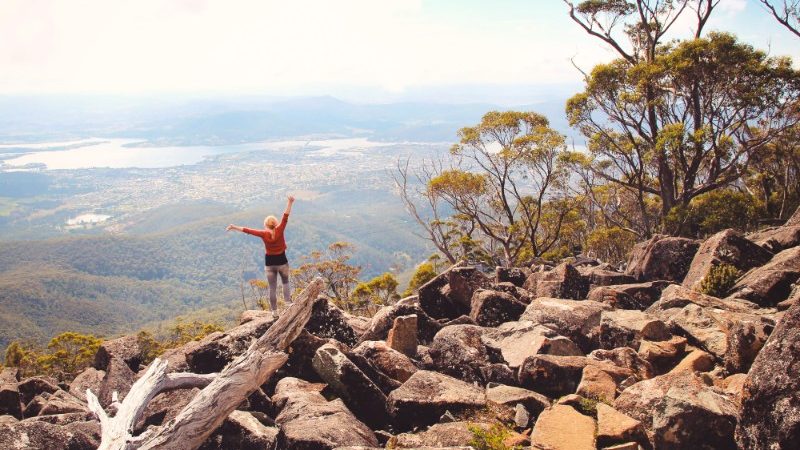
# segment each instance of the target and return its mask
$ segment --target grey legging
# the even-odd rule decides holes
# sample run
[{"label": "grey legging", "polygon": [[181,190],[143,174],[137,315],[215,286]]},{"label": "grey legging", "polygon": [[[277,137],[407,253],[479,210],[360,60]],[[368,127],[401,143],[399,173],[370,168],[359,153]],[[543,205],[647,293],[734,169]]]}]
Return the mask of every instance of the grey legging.
[{"label": "grey legging", "polygon": [[291,295],[289,283],[289,264],[282,264],[284,265],[266,266],[266,274],[269,287],[269,296],[270,306],[272,311],[277,311],[277,296],[276,292],[277,288],[277,278],[280,274],[283,291],[284,300],[287,304],[291,302]]}]

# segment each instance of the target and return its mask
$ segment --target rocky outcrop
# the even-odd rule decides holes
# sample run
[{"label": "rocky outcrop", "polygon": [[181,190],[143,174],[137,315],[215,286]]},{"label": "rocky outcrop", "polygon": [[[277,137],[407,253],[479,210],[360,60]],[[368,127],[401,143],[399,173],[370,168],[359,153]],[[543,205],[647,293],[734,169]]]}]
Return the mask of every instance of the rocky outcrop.
[{"label": "rocky outcrop", "polygon": [[569,338],[574,342],[586,353],[599,347],[599,335],[601,312],[613,309],[608,304],[591,301],[580,301],[550,298],[536,298],[526,309],[520,319],[549,327],[560,334]]},{"label": "rocky outcrop", "polygon": [[245,411],[233,411],[212,436],[208,438],[198,450],[225,450],[229,449],[248,450],[257,450],[270,449],[275,447],[279,430],[277,427],[264,425],[250,413]]},{"label": "rocky outcrop", "polygon": [[544,411],[537,420],[531,436],[531,449],[562,450],[595,450],[596,423],[593,418],[580,413],[570,406],[562,405],[556,405]]},{"label": "rocky outcrop", "polygon": [[486,407],[486,396],[483,389],[448,376],[436,372],[426,371],[418,371],[399,388],[391,393],[388,398],[389,410],[394,420],[395,426],[401,430],[408,430],[416,426],[427,426],[437,423],[442,415],[447,411],[453,414],[469,414]]},{"label": "rocky outcrop", "polygon": [[430,316],[438,319],[442,318],[453,319],[462,315],[470,314],[472,296],[477,289],[489,287],[490,280],[474,267],[455,265],[419,288],[418,294],[420,307]]},{"label": "rocky outcrop", "polygon": [[474,320],[480,326],[492,327],[497,326],[506,322],[517,320],[524,311],[526,307],[526,305],[516,300],[512,295],[502,292],[484,289],[478,289],[473,295],[471,302],[471,307],[470,318]]},{"label": "rocky outcrop", "polygon": [[777,254],[766,264],[752,270],[739,279],[730,292],[730,297],[737,297],[752,301],[762,306],[774,306],[789,296],[792,286],[800,277],[800,247],[795,247],[783,251]]},{"label": "rocky outcrop", "polygon": [[551,400],[547,397],[534,391],[514,386],[500,385],[487,387],[486,392],[487,400],[495,404],[515,407],[517,405],[523,405],[528,413],[535,419],[541,412],[551,406]]},{"label": "rocky outcrop", "polygon": [[521,365],[528,357],[539,354],[546,354],[568,356],[583,356],[582,352],[578,346],[566,337],[560,335],[546,326],[527,321],[507,322],[492,330],[485,331],[482,335],[482,340],[488,347],[499,350],[504,361],[510,368],[515,369]]},{"label": "rocky outcrop", "polygon": [[486,429],[490,428],[488,424],[460,421],[455,422],[436,424],[424,431],[413,433],[402,433],[392,438],[389,442],[390,448],[407,449],[419,449],[423,448],[427,449],[453,447],[468,446],[476,435],[469,429],[475,427]]},{"label": "rocky outcrop", "polygon": [[631,371],[603,362],[581,356],[536,355],[527,359],[519,369],[518,382],[523,387],[553,397],[559,397],[570,394],[575,393],[582,379],[584,368],[588,365],[593,365],[610,375],[616,384],[633,375]]},{"label": "rocky outcrop", "polygon": [[736,406],[724,393],[717,390],[703,378],[690,372],[681,372],[674,374],[663,375],[637,383],[624,390],[614,402],[615,409],[641,422],[647,431],[654,448],[728,449],[735,449],[734,432],[738,413]]},{"label": "rocky outcrop", "polygon": [[389,347],[407,356],[415,357],[418,344],[417,327],[417,315],[414,314],[410,315],[396,317],[387,338],[386,343]]},{"label": "rocky outcrop", "polygon": [[738,425],[736,431],[736,439],[740,447],[754,450],[767,449],[785,449],[796,448],[800,438],[800,378],[798,374],[800,370],[800,304],[794,304],[786,313],[753,363],[744,382]]},{"label": "rocky outcrop", "polygon": [[785,225],[780,227],[773,227],[753,233],[747,236],[748,239],[757,244],[774,253],[777,253],[786,249],[800,245],[800,225]]},{"label": "rocky outcrop", "polygon": [[404,382],[419,369],[410,358],[403,354],[391,348],[382,341],[368,341],[360,343],[352,352],[363,357],[369,361],[382,372],[393,379],[401,383]]},{"label": "rocky outcrop", "polygon": [[697,290],[702,282],[710,272],[713,267],[724,264],[732,266],[744,273],[752,268],[760,266],[768,262],[772,256],[771,252],[745,238],[742,234],[731,229],[727,229],[716,234],[704,241],[693,258],[689,271],[683,281],[683,286]]},{"label": "rocky outcrop", "polygon": [[696,241],[689,239],[677,237],[669,237],[661,235],[656,235],[649,240],[635,245],[628,261],[625,274],[630,276],[639,281],[663,280],[681,283],[688,272],[693,258],[699,247]]},{"label": "rocky outcrop", "polygon": [[378,447],[378,442],[372,430],[353,415],[341,400],[328,401],[319,393],[325,385],[317,385],[295,378],[287,377],[278,382],[272,399],[279,413],[274,421],[280,428],[277,438],[277,448],[291,450],[314,449],[330,449],[347,445],[370,447]]},{"label": "rocky outcrop", "polygon": [[400,316],[417,315],[417,336],[418,342],[425,344],[429,344],[437,332],[441,329],[442,325],[429,316],[417,305],[394,304],[396,305],[382,307],[372,318],[366,331],[360,338],[361,342],[370,341],[386,340],[396,318]]},{"label": "rocky outcrop", "polygon": [[484,368],[490,364],[499,361],[492,357],[491,350],[484,342],[482,336],[487,330],[481,327],[472,325],[453,325],[444,328],[436,335],[430,348],[430,355],[434,368],[438,371],[469,382],[481,382],[485,381]]},{"label": "rocky outcrop", "polygon": [[660,299],[663,290],[672,283],[665,281],[651,281],[653,282],[623,284],[617,285],[599,286],[591,289],[587,296],[587,300],[589,300],[606,303],[615,308],[622,309],[644,310]]},{"label": "rocky outcrop", "polygon": [[590,283],[589,279],[585,277],[574,267],[568,263],[563,263],[548,271],[533,272],[527,279],[523,287],[533,293],[534,297],[549,297],[567,299],[585,299],[588,292]]},{"label": "rocky outcrop", "polygon": [[634,310],[614,310],[612,311],[603,311],[601,314],[599,344],[602,349],[614,349],[620,347],[627,347],[638,348],[642,340],[661,341],[669,339],[671,335],[665,323],[658,319],[643,312]]}]

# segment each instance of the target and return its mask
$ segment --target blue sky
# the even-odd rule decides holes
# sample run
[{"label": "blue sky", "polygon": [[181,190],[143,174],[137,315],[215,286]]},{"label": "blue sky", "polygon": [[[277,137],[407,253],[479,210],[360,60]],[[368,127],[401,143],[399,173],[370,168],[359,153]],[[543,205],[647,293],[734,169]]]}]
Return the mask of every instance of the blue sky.
[{"label": "blue sky", "polygon": [[[0,94],[104,93],[137,95],[147,93],[207,94],[334,95],[362,102],[427,98],[464,101],[530,102],[548,94],[559,95],[580,85],[580,75],[570,60],[587,69],[614,56],[612,52],[569,21],[562,0],[172,0],[2,0],[0,10]],[[708,29],[729,30],[759,48],[800,59],[800,40],[782,29],[755,0],[723,0]],[[676,38],[688,31],[686,23],[676,28]]]}]

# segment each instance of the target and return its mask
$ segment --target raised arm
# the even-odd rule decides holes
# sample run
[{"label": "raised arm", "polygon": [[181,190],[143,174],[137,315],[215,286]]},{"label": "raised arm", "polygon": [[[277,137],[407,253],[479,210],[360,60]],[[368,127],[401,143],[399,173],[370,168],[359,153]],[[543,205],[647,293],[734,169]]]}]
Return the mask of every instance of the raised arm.
[{"label": "raised arm", "polygon": [[291,212],[292,206],[296,198],[291,195],[287,197],[287,205],[285,210],[284,215],[289,215]]}]

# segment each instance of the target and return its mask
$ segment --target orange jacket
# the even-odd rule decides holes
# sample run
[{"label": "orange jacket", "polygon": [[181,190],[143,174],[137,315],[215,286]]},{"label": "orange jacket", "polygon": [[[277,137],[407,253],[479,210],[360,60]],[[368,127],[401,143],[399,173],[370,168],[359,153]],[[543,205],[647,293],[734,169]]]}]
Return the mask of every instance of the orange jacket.
[{"label": "orange jacket", "polygon": [[243,232],[251,235],[261,237],[265,245],[265,253],[268,255],[277,255],[284,252],[287,248],[284,237],[284,232],[288,219],[288,214],[284,213],[278,226],[273,230],[266,229],[264,230],[259,230],[248,228],[242,228]]}]

